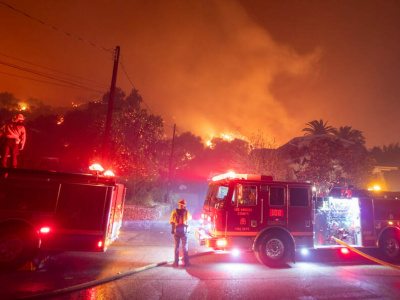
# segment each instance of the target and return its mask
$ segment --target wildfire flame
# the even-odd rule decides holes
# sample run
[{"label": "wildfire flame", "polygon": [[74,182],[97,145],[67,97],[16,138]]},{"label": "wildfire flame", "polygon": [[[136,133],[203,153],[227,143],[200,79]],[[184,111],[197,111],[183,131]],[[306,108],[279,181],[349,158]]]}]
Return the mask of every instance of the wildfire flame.
[{"label": "wildfire flame", "polygon": [[220,133],[219,135],[215,136],[216,135],[211,135],[210,139],[206,141],[206,146],[212,149],[214,148],[214,145],[212,141],[215,138],[219,138],[225,141],[230,142],[231,142],[236,139],[239,139],[247,141],[249,140],[244,136],[239,134],[231,133]]},{"label": "wildfire flame", "polygon": [[19,109],[22,111],[26,111],[28,109],[28,105],[26,103],[22,103],[22,102],[17,105],[19,105]]}]

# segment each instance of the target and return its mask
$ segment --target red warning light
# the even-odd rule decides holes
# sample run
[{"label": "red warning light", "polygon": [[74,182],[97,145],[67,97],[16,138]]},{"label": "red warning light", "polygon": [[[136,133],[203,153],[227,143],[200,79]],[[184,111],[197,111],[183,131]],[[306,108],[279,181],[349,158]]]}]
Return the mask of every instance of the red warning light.
[{"label": "red warning light", "polygon": [[349,249],[347,248],[342,248],[340,249],[341,253],[346,255],[350,253]]},{"label": "red warning light", "polygon": [[41,228],[40,229],[40,233],[49,233],[50,232],[50,228],[48,227],[43,227]]}]

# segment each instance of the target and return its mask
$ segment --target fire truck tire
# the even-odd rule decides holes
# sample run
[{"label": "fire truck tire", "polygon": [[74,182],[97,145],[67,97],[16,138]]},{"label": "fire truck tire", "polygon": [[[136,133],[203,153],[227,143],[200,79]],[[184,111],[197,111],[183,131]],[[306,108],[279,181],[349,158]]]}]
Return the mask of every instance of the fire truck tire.
[{"label": "fire truck tire", "polygon": [[400,240],[399,235],[394,232],[387,232],[381,237],[379,245],[380,250],[385,259],[393,262],[394,261],[399,261],[400,259]]},{"label": "fire truck tire", "polygon": [[36,238],[32,231],[25,227],[21,227],[17,226],[13,228],[8,226],[0,228],[0,270],[7,270],[18,269],[34,257],[36,253],[37,249],[37,243]]},{"label": "fire truck tire", "polygon": [[289,243],[283,234],[274,233],[272,234],[268,234],[263,236],[258,244],[255,253],[258,260],[267,266],[272,267],[278,267],[284,265],[287,259],[290,252],[290,248]]}]

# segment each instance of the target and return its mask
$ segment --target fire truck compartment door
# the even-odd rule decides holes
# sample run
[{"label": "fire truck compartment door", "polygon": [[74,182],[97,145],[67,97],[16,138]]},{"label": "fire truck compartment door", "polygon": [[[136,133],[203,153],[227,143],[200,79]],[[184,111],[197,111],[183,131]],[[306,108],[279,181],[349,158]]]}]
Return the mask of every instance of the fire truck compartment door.
[{"label": "fire truck compartment door", "polygon": [[104,211],[106,208],[106,203],[108,187],[79,184],[62,184],[56,210],[57,229],[83,230],[88,231],[102,231],[104,223]]},{"label": "fire truck compartment door", "polygon": [[288,230],[295,236],[312,236],[313,232],[312,221],[312,205],[311,199],[312,195],[310,189],[303,187],[289,187],[288,194]]}]

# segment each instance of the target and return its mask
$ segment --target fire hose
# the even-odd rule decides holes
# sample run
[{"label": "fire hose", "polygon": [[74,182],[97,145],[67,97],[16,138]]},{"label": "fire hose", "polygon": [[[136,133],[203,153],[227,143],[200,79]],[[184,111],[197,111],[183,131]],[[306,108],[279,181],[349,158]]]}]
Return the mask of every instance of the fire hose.
[{"label": "fire hose", "polygon": [[352,247],[340,240],[332,236],[332,239],[336,241],[338,243],[344,246],[354,252],[362,256],[379,264],[390,267],[395,269],[400,270],[400,266],[399,266],[385,262],[376,258],[366,254]]},{"label": "fire hose", "polygon": [[[23,296],[16,299],[41,299],[45,298],[58,296],[62,294],[70,293],[86,289],[108,283],[122,278],[131,275],[150,269],[172,263],[174,261],[172,260],[166,261],[152,264],[141,267],[125,272],[115,275],[103,278],[80,284],[65,288],[33,295]],[[195,254],[190,256],[191,258],[210,254],[215,253],[215,251],[204,252]]]}]

